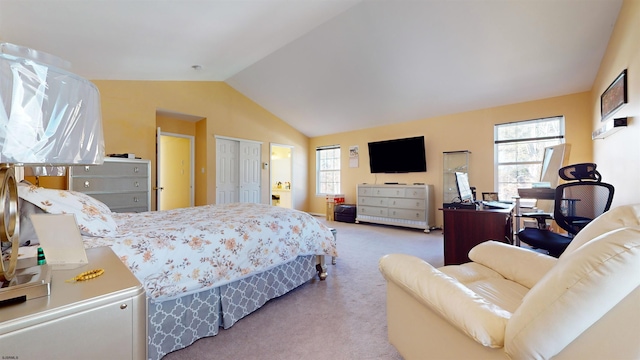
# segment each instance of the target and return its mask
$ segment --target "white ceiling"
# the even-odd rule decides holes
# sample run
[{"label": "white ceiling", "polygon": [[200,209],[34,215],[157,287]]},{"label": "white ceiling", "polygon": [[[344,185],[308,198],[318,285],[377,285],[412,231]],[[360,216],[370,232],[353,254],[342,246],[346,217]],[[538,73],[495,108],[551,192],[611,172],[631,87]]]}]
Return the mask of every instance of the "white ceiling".
[{"label": "white ceiling", "polygon": [[224,81],[308,136],[316,136],[562,95],[590,90],[621,6],[621,0],[284,0],[0,0],[0,41],[26,46],[58,56],[72,63],[72,71],[88,79]]}]

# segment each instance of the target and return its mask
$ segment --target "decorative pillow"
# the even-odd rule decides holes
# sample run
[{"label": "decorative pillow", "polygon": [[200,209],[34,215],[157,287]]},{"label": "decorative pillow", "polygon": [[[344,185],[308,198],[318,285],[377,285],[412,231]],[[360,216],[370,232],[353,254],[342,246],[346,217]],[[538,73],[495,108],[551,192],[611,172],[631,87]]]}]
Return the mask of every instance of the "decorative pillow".
[{"label": "decorative pillow", "polygon": [[117,225],[111,214],[110,209],[102,202],[83,193],[67,190],[61,190],[41,188],[32,185],[28,186],[21,184],[18,188],[19,197],[29,202],[43,210],[44,212],[52,214],[74,214],[80,230],[83,235],[94,236],[114,236],[117,232]]}]

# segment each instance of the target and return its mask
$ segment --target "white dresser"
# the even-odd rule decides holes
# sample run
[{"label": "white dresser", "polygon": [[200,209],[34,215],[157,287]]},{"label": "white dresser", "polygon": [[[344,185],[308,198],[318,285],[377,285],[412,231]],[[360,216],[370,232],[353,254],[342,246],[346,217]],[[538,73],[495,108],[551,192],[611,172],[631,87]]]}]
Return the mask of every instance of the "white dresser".
[{"label": "white dresser", "polygon": [[[147,359],[147,300],[145,291],[141,284],[120,259],[109,247],[87,249],[88,264],[72,270],[52,270],[51,295],[32,299],[0,308],[0,359]],[[94,279],[72,283],[65,281],[83,272],[99,268],[104,269],[104,274]]]},{"label": "white dresser", "polygon": [[357,189],[357,208],[356,223],[365,222],[424,229],[426,233],[434,226],[435,218],[433,196],[433,185],[390,185],[358,184]]},{"label": "white dresser", "polygon": [[150,211],[151,190],[150,177],[150,160],[120,158],[105,158],[104,165],[88,166],[79,165],[70,167],[67,189],[85,193],[103,202],[114,212],[137,212]]}]

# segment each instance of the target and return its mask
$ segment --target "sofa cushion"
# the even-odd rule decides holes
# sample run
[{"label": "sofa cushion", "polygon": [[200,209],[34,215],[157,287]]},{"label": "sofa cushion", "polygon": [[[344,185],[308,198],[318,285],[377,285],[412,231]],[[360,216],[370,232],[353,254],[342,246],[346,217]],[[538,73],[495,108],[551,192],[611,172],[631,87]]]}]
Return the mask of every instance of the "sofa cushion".
[{"label": "sofa cushion", "polygon": [[620,228],[640,225],[640,203],[633,205],[625,205],[614,208],[606,212],[595,219],[585,226],[573,239],[569,244],[561,257],[574,251],[585,243],[595,238],[604,233]]},{"label": "sofa cushion", "polygon": [[391,254],[381,258],[379,264],[380,270],[386,280],[396,284],[424,305],[430,308],[452,324],[482,345],[498,349],[504,345],[504,335],[505,327],[511,313],[488,301],[453,278],[445,274],[419,258],[410,255],[398,254]]},{"label": "sofa cushion", "polygon": [[522,300],[529,290],[528,288],[516,282],[503,278],[487,278],[485,279],[463,284],[468,288],[478,295],[501,308],[506,310],[511,313],[515,312],[521,304]]},{"label": "sofa cushion", "polygon": [[495,271],[507,279],[514,281],[528,288],[532,288],[557,262],[555,258],[526,249],[495,241],[487,241],[475,246],[469,253],[469,257],[472,261],[482,265]]},{"label": "sofa cushion", "polygon": [[476,281],[491,278],[503,279],[504,277],[497,272],[487,267],[477,263],[470,262],[458,265],[448,265],[438,268],[440,271],[464,284],[470,283]]},{"label": "sofa cushion", "polygon": [[524,298],[521,306],[513,315],[507,325],[505,337],[505,350],[511,358],[548,359],[556,355],[636,288],[640,285],[640,238],[640,227],[630,227],[610,231],[588,242],[571,253],[559,259],[557,263],[529,292]]}]

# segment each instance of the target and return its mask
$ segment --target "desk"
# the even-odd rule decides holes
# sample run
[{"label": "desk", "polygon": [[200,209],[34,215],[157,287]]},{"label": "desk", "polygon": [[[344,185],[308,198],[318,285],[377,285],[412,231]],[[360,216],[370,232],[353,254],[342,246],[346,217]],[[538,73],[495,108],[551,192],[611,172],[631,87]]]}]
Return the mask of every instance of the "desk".
[{"label": "desk", "polygon": [[446,209],[441,209],[444,213],[444,265],[451,265],[469,262],[468,253],[474,246],[485,241],[494,240],[512,243],[513,236],[512,231],[512,214],[513,208],[507,209],[486,209],[478,210],[456,209]]}]

